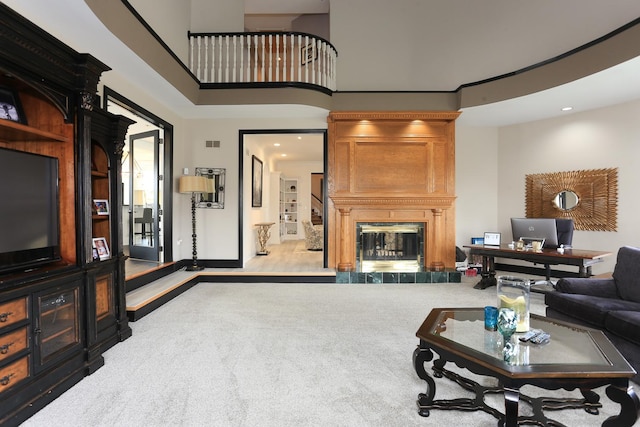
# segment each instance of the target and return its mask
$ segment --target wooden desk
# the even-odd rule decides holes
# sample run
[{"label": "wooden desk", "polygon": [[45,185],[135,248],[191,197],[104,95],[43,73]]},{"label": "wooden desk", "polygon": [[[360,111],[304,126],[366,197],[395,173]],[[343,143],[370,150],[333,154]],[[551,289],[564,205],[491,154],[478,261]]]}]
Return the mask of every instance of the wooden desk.
[{"label": "wooden desk", "polygon": [[550,272],[549,265],[571,265],[579,267],[579,277],[587,277],[591,276],[591,266],[602,261],[604,257],[611,255],[611,252],[585,250],[577,249],[565,249],[563,254],[554,249],[543,249],[537,253],[531,249],[523,250],[510,249],[508,245],[495,246],[479,245],[467,245],[463,247],[470,249],[469,255],[479,255],[483,257],[481,279],[473,288],[482,289],[491,286],[496,285],[494,257],[503,258],[517,259],[545,265],[548,281]]}]

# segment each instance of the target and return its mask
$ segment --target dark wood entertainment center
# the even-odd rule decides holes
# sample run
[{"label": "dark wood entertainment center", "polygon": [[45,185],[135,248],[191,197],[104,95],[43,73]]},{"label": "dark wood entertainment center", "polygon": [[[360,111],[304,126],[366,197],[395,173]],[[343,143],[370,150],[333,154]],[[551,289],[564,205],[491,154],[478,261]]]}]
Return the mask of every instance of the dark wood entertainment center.
[{"label": "dark wood entertainment center", "polygon": [[[59,186],[60,250],[61,260],[28,270],[0,274],[0,425],[18,425],[73,385],[102,366],[104,351],[132,335],[126,315],[125,300],[120,181],[121,161],[124,139],[130,120],[101,110],[97,94],[98,80],[108,67],[90,55],[76,52],[16,13],[5,5],[0,3],[0,86],[17,93],[27,124],[0,118],[0,147],[54,157],[59,160]],[[93,257],[93,238],[103,238],[110,250],[110,257],[100,260]],[[110,213],[98,215],[92,208],[95,199],[108,201]]]}]

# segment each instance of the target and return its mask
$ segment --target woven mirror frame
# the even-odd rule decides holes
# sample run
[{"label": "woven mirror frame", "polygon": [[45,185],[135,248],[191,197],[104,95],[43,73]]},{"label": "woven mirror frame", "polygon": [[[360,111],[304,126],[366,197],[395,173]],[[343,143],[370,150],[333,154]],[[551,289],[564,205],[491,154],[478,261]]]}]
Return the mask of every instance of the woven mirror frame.
[{"label": "woven mirror frame", "polygon": [[[602,231],[617,231],[617,168],[610,168],[606,169],[584,170],[575,171],[526,175],[526,217],[531,218],[570,218],[574,220],[575,230]],[[568,209],[561,209],[555,201],[558,195],[566,191],[574,192],[577,197],[577,205]]]}]

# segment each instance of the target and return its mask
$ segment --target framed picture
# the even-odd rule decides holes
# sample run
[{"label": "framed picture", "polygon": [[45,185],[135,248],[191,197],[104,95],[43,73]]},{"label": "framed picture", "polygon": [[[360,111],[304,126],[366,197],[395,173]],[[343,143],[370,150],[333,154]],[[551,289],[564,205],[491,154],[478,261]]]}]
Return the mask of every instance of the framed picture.
[{"label": "framed picture", "polygon": [[109,259],[110,255],[109,248],[105,237],[100,237],[91,239],[93,243],[93,248],[95,248],[97,252],[99,260]]},{"label": "framed picture", "polygon": [[494,232],[485,232],[484,235],[484,245],[496,246],[500,246],[501,235],[500,233]]},{"label": "framed picture", "polygon": [[0,119],[9,120],[27,125],[26,119],[17,92],[7,87],[0,86]]},{"label": "framed picture", "polygon": [[301,65],[305,65],[314,61],[318,59],[318,54],[316,46],[314,43],[311,43],[301,48]]},{"label": "framed picture", "polygon": [[97,215],[109,215],[109,204],[108,200],[102,199],[94,199],[93,202],[94,206],[94,210]]},{"label": "framed picture", "polygon": [[252,157],[252,207],[262,207],[263,179],[263,162],[254,155]]}]

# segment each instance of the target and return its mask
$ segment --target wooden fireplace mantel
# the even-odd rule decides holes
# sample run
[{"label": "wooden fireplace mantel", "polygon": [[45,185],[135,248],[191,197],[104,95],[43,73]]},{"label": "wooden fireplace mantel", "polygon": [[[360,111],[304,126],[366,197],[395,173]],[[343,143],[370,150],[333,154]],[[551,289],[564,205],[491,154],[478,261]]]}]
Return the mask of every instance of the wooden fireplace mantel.
[{"label": "wooden fireplace mantel", "polygon": [[424,268],[455,267],[455,121],[459,112],[395,112],[373,111],[369,112],[334,112],[329,115],[327,187],[328,195],[328,248],[329,266],[341,271],[355,270],[355,231],[357,223],[372,222],[420,222],[425,224],[425,249]]}]

